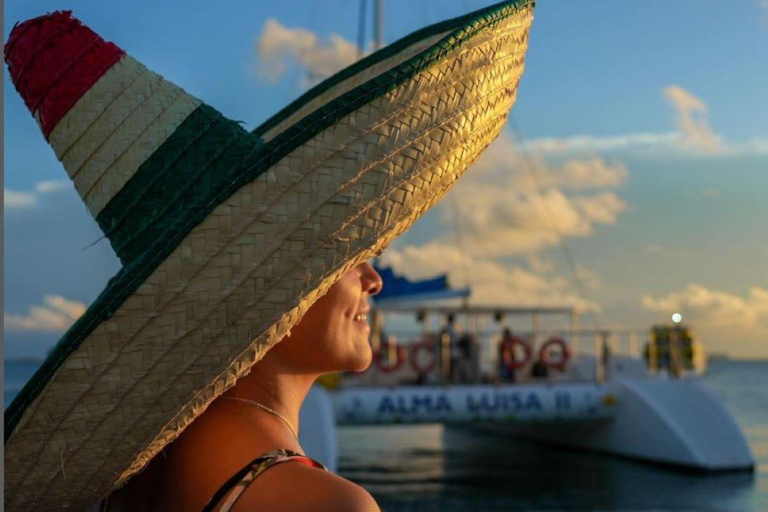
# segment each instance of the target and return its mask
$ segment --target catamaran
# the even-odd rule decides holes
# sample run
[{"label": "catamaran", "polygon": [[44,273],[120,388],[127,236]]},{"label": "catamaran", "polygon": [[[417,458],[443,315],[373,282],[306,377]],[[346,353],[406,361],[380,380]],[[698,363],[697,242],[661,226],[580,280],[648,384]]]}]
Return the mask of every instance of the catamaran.
[{"label": "catamaran", "polygon": [[[700,472],[751,471],[755,463],[742,430],[722,403],[700,383],[696,373],[682,366],[684,343],[658,343],[658,328],[647,332],[580,329],[578,311],[573,308],[489,306],[470,306],[467,300],[469,290],[450,290],[445,276],[412,283],[385,268],[380,271],[391,292],[377,300],[371,320],[375,362],[364,373],[329,376],[312,390],[302,411],[301,424],[314,426],[302,432],[302,446],[332,468],[337,467],[337,428],[351,426],[440,423],[448,433],[453,429],[469,430],[499,443],[507,436],[603,453]],[[659,356],[667,353],[665,365],[657,365]],[[649,352],[652,365],[646,362]]]}]

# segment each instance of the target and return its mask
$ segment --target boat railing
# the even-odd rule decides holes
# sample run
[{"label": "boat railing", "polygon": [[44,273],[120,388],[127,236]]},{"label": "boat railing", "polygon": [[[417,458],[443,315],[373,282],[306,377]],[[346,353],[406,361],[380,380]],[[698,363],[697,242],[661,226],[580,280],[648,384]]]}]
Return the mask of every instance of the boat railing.
[{"label": "boat railing", "polygon": [[[350,378],[364,385],[432,384],[437,385],[483,383],[505,381],[518,382],[568,380],[603,382],[610,379],[618,364],[623,368],[634,365],[636,374],[658,372],[657,354],[654,337],[648,330],[630,329],[597,330],[566,328],[527,330],[515,330],[511,335],[523,340],[528,347],[520,357],[526,359],[513,371],[503,369],[501,346],[503,335],[501,328],[479,328],[469,331],[441,332],[419,329],[399,329],[382,332],[374,357],[374,364],[364,375]],[[566,351],[553,355],[545,370],[541,370],[542,359],[550,359],[548,351],[552,352],[553,340],[561,341]],[[455,340],[470,335],[469,350],[466,345],[461,350]],[[672,365],[669,373],[678,377],[677,366]],[[456,372],[458,364],[464,365],[462,374]]]}]

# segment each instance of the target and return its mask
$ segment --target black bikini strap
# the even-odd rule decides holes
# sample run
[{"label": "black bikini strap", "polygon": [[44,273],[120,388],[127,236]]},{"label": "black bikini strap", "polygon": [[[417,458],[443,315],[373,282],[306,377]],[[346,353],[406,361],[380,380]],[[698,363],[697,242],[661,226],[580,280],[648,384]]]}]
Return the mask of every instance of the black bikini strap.
[{"label": "black bikini strap", "polygon": [[269,459],[280,455],[295,456],[303,456],[302,454],[289,450],[277,450],[259,456],[246,465],[225,482],[209,500],[204,507],[202,512],[212,512],[216,506],[226,494],[230,492],[234,486],[244,478],[255,464],[259,464]]}]

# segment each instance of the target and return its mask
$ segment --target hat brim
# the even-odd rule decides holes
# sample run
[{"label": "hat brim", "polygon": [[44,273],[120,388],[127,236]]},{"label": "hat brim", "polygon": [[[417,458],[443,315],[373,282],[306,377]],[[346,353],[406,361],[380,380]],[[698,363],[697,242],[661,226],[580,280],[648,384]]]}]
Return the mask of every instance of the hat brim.
[{"label": "hat brim", "polygon": [[504,3],[421,30],[385,48],[317,86],[255,131],[266,140],[256,166],[227,189],[209,209],[190,213],[186,228],[171,232],[120,272],[63,338],[6,411],[6,510],[56,510],[85,508],[129,479],[239,378],[300,319],[303,314],[344,272],[382,250],[440,198],[500,131],[516,96],[532,15],[531,0]]}]

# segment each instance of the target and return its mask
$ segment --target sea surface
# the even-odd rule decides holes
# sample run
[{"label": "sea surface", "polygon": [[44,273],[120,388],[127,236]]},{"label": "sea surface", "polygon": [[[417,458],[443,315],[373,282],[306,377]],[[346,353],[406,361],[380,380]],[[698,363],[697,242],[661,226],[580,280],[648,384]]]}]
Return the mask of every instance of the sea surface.
[{"label": "sea surface", "polygon": [[[556,511],[677,512],[768,512],[768,361],[740,361],[714,359],[702,383],[723,400],[744,430],[757,463],[754,472],[717,475],[696,475],[606,456],[499,438],[479,438],[465,431],[432,426],[349,427],[340,429],[340,474],[368,488],[384,511],[513,511],[552,512]],[[8,404],[37,367],[38,361],[12,361],[5,363],[4,404]]]}]

